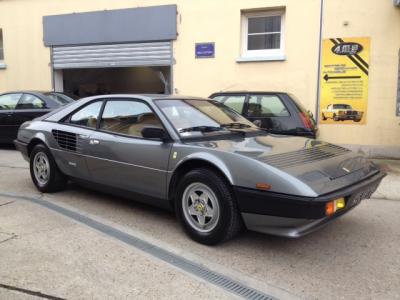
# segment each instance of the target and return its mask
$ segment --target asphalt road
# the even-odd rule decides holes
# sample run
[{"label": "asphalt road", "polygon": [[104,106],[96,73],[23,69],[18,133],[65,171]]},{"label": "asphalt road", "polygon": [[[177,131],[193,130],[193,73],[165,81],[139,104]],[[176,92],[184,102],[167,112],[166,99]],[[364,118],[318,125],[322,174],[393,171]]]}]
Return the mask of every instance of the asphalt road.
[{"label": "asphalt road", "polygon": [[[215,247],[209,247],[198,244],[186,237],[172,213],[134,202],[84,189],[74,184],[61,193],[41,195],[34,187],[29,176],[28,165],[17,152],[11,149],[1,149],[0,154],[0,194],[11,193],[15,196],[25,196],[50,202],[132,235],[280,299],[400,299],[400,201],[393,199],[368,199],[351,212],[319,231],[300,239],[286,239],[248,232],[231,241]],[[121,241],[35,203],[11,196],[0,198],[0,299],[34,299],[50,297],[68,299],[138,298],[217,299],[231,299],[234,295],[215,286]],[[400,184],[395,177],[391,177],[390,186]]]}]

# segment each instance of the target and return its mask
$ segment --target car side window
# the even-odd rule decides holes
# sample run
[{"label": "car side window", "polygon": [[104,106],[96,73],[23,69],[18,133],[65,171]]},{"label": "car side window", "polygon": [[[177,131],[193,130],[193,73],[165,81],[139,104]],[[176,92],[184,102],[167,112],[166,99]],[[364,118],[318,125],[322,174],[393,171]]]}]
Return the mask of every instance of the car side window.
[{"label": "car side window", "polygon": [[106,103],[100,123],[100,129],[111,132],[128,135],[135,137],[142,137],[142,129],[147,126],[158,127],[162,128],[163,127],[161,122],[148,105],[142,102],[130,100],[111,100]]},{"label": "car side window", "polygon": [[290,114],[286,107],[283,103],[281,99],[276,95],[254,95],[250,97],[248,107],[248,117],[283,117],[290,116]]},{"label": "car side window", "polygon": [[222,96],[217,96],[214,98],[213,99],[231,108],[240,114],[242,114],[245,100],[246,97],[243,95],[234,95],[230,96],[228,95],[224,96],[220,95]]},{"label": "car side window", "polygon": [[71,116],[69,119],[69,123],[71,124],[88,127],[92,128],[96,128],[97,122],[103,102],[104,101],[98,101],[85,106],[84,107],[73,114]]},{"label": "car side window", "polygon": [[11,110],[15,109],[20,98],[22,94],[20,93],[12,93],[14,94],[9,94],[1,95],[0,98],[0,110]]},{"label": "car side window", "polygon": [[33,95],[29,94],[23,94],[16,107],[17,111],[19,109],[43,109],[47,108],[46,105],[46,103],[41,99]]}]

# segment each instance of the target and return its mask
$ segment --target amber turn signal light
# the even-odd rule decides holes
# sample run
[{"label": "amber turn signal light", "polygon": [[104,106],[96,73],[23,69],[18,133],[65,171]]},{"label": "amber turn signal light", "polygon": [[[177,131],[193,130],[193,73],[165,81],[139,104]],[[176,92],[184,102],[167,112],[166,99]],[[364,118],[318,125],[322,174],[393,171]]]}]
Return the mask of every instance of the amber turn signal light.
[{"label": "amber turn signal light", "polygon": [[331,216],[332,215],[338,210],[345,208],[345,200],[344,198],[340,198],[326,203],[325,208],[325,212],[327,216]]},{"label": "amber turn signal light", "polygon": [[335,212],[335,205],[334,201],[329,201],[331,202],[326,203],[325,211],[327,216],[330,216],[334,214]]},{"label": "amber turn signal light", "polygon": [[267,190],[271,189],[272,186],[270,184],[264,183],[257,183],[256,186],[257,189],[262,190]]}]

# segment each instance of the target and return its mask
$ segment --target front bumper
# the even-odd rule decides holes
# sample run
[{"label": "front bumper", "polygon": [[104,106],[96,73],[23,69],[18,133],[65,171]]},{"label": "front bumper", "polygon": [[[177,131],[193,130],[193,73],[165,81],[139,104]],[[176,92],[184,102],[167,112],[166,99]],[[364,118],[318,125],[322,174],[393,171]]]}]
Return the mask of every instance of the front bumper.
[{"label": "front bumper", "polygon": [[[346,213],[359,204],[361,200],[370,198],[375,191],[386,174],[379,172],[358,183],[337,191],[318,197],[313,198],[288,195],[237,187],[234,188],[236,198],[246,227],[250,230],[271,234],[289,237],[299,237],[309,233],[321,227],[340,216]],[[326,216],[325,209],[326,203],[339,198],[345,198],[345,208],[339,210],[331,216]]]},{"label": "front bumper", "polygon": [[338,115],[338,119],[341,120],[361,120],[362,118],[362,116],[360,115]]},{"label": "front bumper", "polygon": [[28,148],[28,144],[20,141],[18,140],[14,140],[14,144],[16,148],[22,155],[26,161],[29,161]]}]

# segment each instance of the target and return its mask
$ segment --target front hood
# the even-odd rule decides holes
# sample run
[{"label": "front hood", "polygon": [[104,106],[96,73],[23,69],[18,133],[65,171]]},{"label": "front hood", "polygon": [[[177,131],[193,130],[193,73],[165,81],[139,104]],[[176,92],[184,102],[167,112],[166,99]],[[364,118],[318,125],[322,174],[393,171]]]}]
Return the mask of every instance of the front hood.
[{"label": "front hood", "polygon": [[241,138],[226,140],[213,140],[213,141],[190,143],[203,147],[212,148],[218,151],[228,152],[248,157],[267,165],[270,168],[276,168],[284,171],[300,180],[310,186],[317,194],[322,195],[355,183],[372,174],[379,171],[374,164],[364,157],[342,147],[321,141],[299,137],[272,135],[265,135],[253,137]]}]

